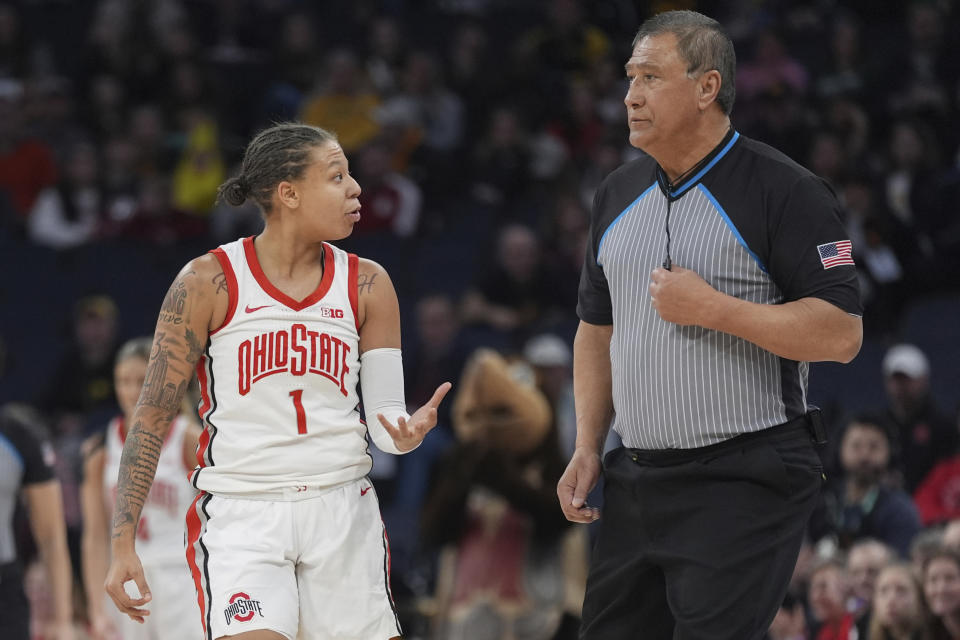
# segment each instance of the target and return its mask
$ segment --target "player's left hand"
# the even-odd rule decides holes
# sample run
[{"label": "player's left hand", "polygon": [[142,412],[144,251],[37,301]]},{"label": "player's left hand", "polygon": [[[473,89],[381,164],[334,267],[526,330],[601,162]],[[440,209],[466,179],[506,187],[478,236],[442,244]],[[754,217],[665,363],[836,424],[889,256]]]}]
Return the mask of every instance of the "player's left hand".
[{"label": "player's left hand", "polygon": [[409,420],[399,417],[397,426],[392,424],[381,414],[377,414],[378,420],[391,437],[399,450],[403,452],[409,451],[416,447],[422,441],[425,436],[437,423],[437,410],[441,402],[452,386],[450,382],[444,382],[437,389],[429,401],[410,416]]},{"label": "player's left hand", "polygon": [[657,268],[652,272],[649,287],[651,304],[661,317],[666,321],[683,326],[690,325],[708,326],[706,319],[709,315],[711,308],[710,302],[719,293],[694,271],[673,264],[672,270]]}]

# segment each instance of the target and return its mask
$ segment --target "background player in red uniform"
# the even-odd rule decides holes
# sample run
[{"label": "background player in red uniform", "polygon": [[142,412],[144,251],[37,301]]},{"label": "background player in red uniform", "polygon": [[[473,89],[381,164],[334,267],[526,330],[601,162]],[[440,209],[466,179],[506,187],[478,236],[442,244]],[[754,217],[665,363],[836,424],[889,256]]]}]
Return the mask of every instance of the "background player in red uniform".
[{"label": "background player in red uniform", "polygon": [[114,370],[114,388],[122,414],[111,420],[105,432],[93,435],[84,445],[84,479],[81,489],[84,524],[82,540],[83,576],[88,599],[87,608],[93,640],[147,640],[174,637],[190,637],[190,631],[195,631],[195,621],[182,614],[192,606],[193,592],[182,550],[183,516],[197,492],[187,482],[186,474],[195,467],[199,428],[183,415],[176,416],[164,443],[151,493],[140,519],[137,535],[139,552],[154,588],[154,615],[145,626],[137,625],[121,614],[109,616],[102,588],[109,564],[109,514],[116,490],[120,454],[144,380],[151,349],[151,337],[131,339],[119,349]]}]

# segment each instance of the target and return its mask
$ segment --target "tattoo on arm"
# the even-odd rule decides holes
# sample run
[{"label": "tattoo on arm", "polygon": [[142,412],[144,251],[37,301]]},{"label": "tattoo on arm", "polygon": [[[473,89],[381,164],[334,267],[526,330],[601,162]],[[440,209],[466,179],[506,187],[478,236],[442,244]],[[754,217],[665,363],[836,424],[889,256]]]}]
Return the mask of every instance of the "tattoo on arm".
[{"label": "tattoo on arm", "polygon": [[216,294],[220,294],[222,292],[228,293],[229,291],[225,274],[219,273],[213,278],[212,282],[217,285]]},{"label": "tattoo on arm", "polygon": [[138,421],[131,428],[128,433],[121,458],[116,502],[114,510],[112,538],[118,538],[126,527],[135,527],[152,484],[163,443],[163,439],[153,432],[143,429],[142,422]]},{"label": "tattoo on arm", "polygon": [[[154,350],[149,360],[145,378],[137,406],[153,407],[161,410],[167,419],[171,419],[179,410],[181,399],[187,387],[187,381],[190,377],[190,366],[186,363],[181,364],[178,358],[172,354],[164,342],[168,341],[166,332],[158,332],[155,341]],[[168,380],[168,373],[184,373],[187,379],[175,384]],[[184,371],[176,371],[182,367]],[[193,332],[188,329],[189,334]],[[170,371],[171,367],[175,370]]]},{"label": "tattoo on arm", "polygon": [[[360,273],[358,276],[358,293],[371,293],[378,273],[369,274]],[[365,287],[367,291],[364,291]]]},{"label": "tattoo on arm", "polygon": [[187,289],[184,279],[187,276],[194,274],[194,272],[190,272],[183,277],[178,278],[170,288],[167,293],[162,304],[160,315],[161,322],[171,323],[177,325],[182,324],[187,294]]}]

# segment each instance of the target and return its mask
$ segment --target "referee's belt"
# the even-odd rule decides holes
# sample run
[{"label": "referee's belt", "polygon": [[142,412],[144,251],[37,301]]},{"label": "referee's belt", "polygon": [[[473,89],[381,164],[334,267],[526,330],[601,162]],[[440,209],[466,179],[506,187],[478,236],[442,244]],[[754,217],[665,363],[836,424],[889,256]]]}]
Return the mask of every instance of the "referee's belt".
[{"label": "referee's belt", "polygon": [[801,434],[806,434],[815,445],[825,445],[827,440],[820,409],[812,406],[807,413],[778,425],[757,431],[738,435],[721,442],[701,447],[682,449],[664,449],[654,450],[625,448],[629,458],[638,464],[659,465],[679,464],[739,448],[759,440],[777,440],[794,438]]}]

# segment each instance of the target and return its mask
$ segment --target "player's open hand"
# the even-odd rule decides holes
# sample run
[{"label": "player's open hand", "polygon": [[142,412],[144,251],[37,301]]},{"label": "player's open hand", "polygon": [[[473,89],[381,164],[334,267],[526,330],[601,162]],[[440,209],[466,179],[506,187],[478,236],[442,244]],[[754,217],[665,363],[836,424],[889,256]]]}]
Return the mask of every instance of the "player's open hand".
[{"label": "player's open hand", "polygon": [[[135,552],[131,548],[129,552],[119,553],[115,550],[104,586],[108,594],[121,612],[126,614],[132,619],[142,624],[150,611],[143,608],[152,598],[146,581],[141,563]],[[127,594],[123,585],[130,580],[134,581],[141,596],[140,598],[134,598]]]},{"label": "player's open hand", "polygon": [[567,519],[573,522],[588,523],[595,521],[600,517],[600,509],[587,505],[586,500],[587,496],[596,484],[599,478],[602,465],[598,454],[582,447],[577,447],[566,469],[560,479],[557,486],[557,493],[561,508]]},{"label": "player's open hand", "polygon": [[426,435],[437,424],[437,410],[441,402],[453,385],[449,382],[445,382],[439,386],[429,401],[410,416],[409,420],[399,417],[397,426],[392,424],[381,414],[377,414],[378,420],[391,437],[399,450],[403,452],[409,451],[417,447]]},{"label": "player's open hand", "polygon": [[657,268],[651,274],[651,281],[649,285],[652,306],[664,320],[682,326],[690,325],[709,326],[707,319],[711,310],[710,303],[717,291],[698,274],[694,271],[674,265],[671,270]]}]

